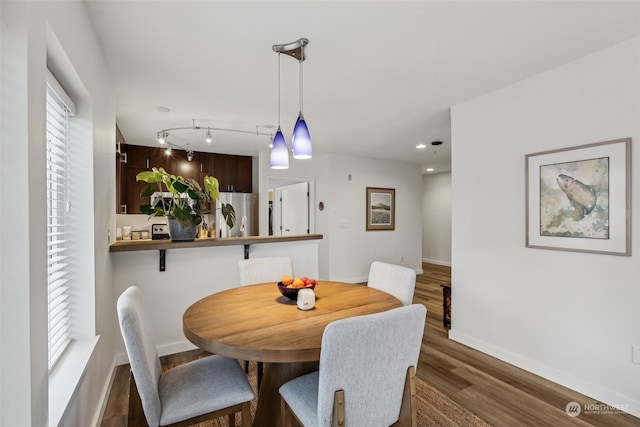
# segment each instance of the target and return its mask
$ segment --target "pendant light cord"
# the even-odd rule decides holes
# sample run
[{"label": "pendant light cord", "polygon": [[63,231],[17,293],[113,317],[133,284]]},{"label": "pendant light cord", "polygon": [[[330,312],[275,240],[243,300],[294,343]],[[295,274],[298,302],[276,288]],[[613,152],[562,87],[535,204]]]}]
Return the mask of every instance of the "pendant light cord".
[{"label": "pendant light cord", "polygon": [[280,120],[281,100],[281,94],[280,83],[281,79],[280,74],[281,74],[280,67],[280,57],[281,55],[279,51],[278,53],[278,128],[280,128]]},{"label": "pendant light cord", "polygon": [[305,57],[304,56],[304,45],[302,45],[301,48],[301,54],[299,70],[300,75],[299,80],[300,87],[299,92],[300,101],[299,99],[300,106],[300,113],[304,112],[303,111],[303,62]]}]

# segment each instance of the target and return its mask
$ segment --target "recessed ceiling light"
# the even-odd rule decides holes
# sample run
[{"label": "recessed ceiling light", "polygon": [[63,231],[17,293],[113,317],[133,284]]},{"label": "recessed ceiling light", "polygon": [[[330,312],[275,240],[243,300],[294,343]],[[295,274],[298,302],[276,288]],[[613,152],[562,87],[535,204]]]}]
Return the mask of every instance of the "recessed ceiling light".
[{"label": "recessed ceiling light", "polygon": [[426,168],[426,171],[429,172],[433,172],[434,170],[434,168]]},{"label": "recessed ceiling light", "polygon": [[422,149],[426,148],[426,144],[422,143],[421,143],[417,145],[416,146],[417,149]]},{"label": "recessed ceiling light", "polygon": [[155,106],[156,110],[160,112],[169,112],[171,111],[170,108],[163,106]]}]

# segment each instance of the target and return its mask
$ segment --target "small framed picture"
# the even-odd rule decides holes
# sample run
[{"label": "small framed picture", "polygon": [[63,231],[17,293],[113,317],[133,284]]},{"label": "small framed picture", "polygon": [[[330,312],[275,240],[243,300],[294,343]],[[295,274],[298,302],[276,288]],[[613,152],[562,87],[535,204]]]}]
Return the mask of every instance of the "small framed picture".
[{"label": "small framed picture", "polygon": [[366,187],[366,231],[383,230],[395,230],[395,189],[371,187]]},{"label": "small framed picture", "polygon": [[621,139],[525,155],[526,183],[526,247],[631,256],[631,138]]}]

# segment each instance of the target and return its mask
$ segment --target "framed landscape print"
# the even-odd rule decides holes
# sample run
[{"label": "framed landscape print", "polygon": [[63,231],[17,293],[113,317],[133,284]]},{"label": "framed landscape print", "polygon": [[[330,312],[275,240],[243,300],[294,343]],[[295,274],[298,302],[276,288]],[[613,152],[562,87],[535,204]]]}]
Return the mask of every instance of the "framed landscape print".
[{"label": "framed landscape print", "polygon": [[525,155],[526,183],[526,247],[631,256],[630,226],[631,222],[631,138],[621,139]]},{"label": "framed landscape print", "polygon": [[366,187],[366,231],[381,230],[395,230],[395,189],[370,187]]}]

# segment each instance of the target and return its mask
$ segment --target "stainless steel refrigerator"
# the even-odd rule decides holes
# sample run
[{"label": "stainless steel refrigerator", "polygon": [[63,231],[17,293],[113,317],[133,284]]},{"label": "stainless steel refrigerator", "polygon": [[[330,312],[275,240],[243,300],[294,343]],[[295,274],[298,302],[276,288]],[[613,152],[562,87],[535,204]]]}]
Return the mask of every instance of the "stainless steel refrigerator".
[{"label": "stainless steel refrigerator", "polygon": [[[216,233],[217,237],[232,237],[251,236],[258,235],[258,194],[248,193],[226,192],[220,192],[219,198],[216,202]],[[221,212],[222,203],[231,204],[235,210],[236,220],[234,227],[229,229]]]}]

